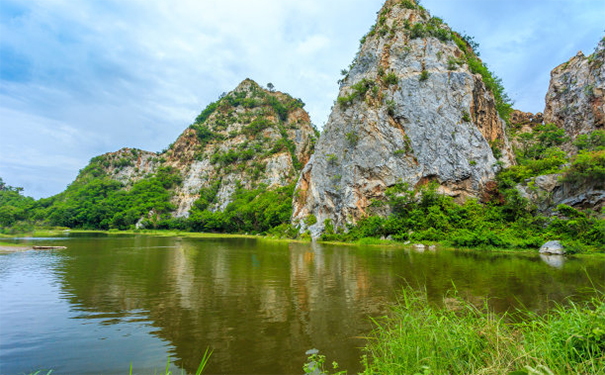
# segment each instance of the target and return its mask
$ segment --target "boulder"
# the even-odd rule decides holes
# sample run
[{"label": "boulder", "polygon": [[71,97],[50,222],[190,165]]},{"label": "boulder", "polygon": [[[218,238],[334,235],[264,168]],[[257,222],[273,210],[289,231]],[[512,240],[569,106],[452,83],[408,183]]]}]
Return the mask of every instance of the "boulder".
[{"label": "boulder", "polygon": [[564,246],[558,241],[550,241],[546,243],[541,247],[539,252],[542,254],[563,255],[566,253]]}]

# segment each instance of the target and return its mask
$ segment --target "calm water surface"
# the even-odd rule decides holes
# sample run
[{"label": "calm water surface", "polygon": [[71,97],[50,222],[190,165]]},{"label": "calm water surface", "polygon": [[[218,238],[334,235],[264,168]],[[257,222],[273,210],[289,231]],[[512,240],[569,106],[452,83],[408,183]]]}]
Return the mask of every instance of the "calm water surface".
[{"label": "calm water surface", "polygon": [[162,371],[169,359],[173,371],[194,372],[206,347],[215,350],[205,374],[301,374],[306,350],[316,348],[353,374],[358,371],[363,337],[373,328],[369,318],[385,315],[404,285],[426,287],[430,298],[437,303],[454,284],[461,295],[473,301],[488,297],[492,307],[499,312],[522,305],[537,311],[545,310],[550,300],[563,301],[570,296],[579,300],[586,297],[586,289],[593,282],[602,285],[605,281],[605,258],[548,258],[537,255],[493,254],[444,251],[418,253],[410,250],[278,243],[249,239],[190,239],[143,236],[79,236],[55,239],[22,239],[18,241],[68,246],[68,250],[20,252],[0,255],[0,374],[22,374],[44,369],[54,369],[54,374],[126,374],[132,362],[134,373],[149,374]]}]

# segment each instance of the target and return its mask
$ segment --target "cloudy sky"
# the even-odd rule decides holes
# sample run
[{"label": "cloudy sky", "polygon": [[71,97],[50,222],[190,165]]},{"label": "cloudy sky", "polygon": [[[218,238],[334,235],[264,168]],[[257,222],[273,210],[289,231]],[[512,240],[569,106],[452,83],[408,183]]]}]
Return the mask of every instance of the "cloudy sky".
[{"label": "cloudy sky", "polygon": [[[248,77],[263,85],[271,81],[277,89],[303,99],[314,123],[321,128],[337,95],[339,72],[351,62],[358,48],[359,40],[371,27],[384,0],[4,0],[0,0],[0,175],[8,185],[24,187],[26,196],[45,197],[61,192],[93,156],[125,147],[135,147],[158,152],[175,140],[207,104]],[[481,57],[500,78],[519,109],[534,112],[543,111],[550,70],[582,50],[589,55],[605,33],[605,0],[423,0],[422,4],[456,30],[473,36],[480,45]]]}]

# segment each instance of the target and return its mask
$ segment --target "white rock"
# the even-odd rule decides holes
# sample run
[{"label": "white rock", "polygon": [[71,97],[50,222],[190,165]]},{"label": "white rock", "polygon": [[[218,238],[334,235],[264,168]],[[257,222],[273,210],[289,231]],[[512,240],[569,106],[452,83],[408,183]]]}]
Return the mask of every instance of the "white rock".
[{"label": "white rock", "polygon": [[564,246],[558,241],[549,241],[542,246],[539,251],[540,253],[545,254],[564,255],[566,252]]}]

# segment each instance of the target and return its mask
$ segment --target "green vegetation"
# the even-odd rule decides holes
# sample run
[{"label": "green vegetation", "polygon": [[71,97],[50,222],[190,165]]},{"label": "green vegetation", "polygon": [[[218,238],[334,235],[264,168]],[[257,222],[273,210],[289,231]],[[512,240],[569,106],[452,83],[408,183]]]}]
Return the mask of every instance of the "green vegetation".
[{"label": "green vegetation", "polygon": [[469,111],[464,110],[463,112],[462,121],[465,122],[471,122],[471,118],[469,113],[467,112]]},{"label": "green vegetation", "polygon": [[342,107],[345,108],[353,104],[356,99],[365,97],[366,93],[376,84],[374,82],[365,78],[351,86],[352,92],[346,96],[342,96],[337,99],[338,104]]},{"label": "green vegetation", "polygon": [[390,235],[396,241],[440,242],[453,247],[477,248],[526,249],[537,248],[550,239],[556,238],[564,241],[570,251],[602,251],[601,245],[605,242],[605,220],[599,218],[596,214],[584,213],[562,204],[558,209],[560,218],[547,218],[537,215],[534,208],[515,189],[501,190],[490,203],[482,204],[472,199],[461,205],[454,202],[453,198],[438,193],[436,183],[414,189],[409,189],[407,185],[400,184],[388,189],[386,193],[387,199],[383,202],[375,202],[376,206],[386,205],[392,213],[387,217],[370,216],[361,220],[355,225],[336,231],[331,223],[326,223],[326,229],[321,239],[325,241],[354,242],[366,238],[382,238]]},{"label": "green vegetation", "polygon": [[403,0],[402,2],[401,0],[401,6],[404,8],[413,10],[416,9],[416,5],[411,1],[407,0]]},{"label": "green vegetation", "polygon": [[518,375],[541,374],[605,374],[605,299],[602,294],[597,295],[589,304],[581,305],[572,303],[567,307],[556,305],[543,316],[529,311],[520,311],[499,316],[490,311],[487,305],[477,307],[453,294],[445,298],[441,307],[431,306],[425,293],[408,289],[404,290],[400,303],[394,308],[392,316],[379,321],[366,347],[362,361],[365,367],[363,374],[501,374]]},{"label": "green vegetation", "polygon": [[14,232],[16,233],[29,230],[31,229],[31,225],[27,221],[30,211],[32,210],[36,203],[34,199],[30,197],[25,197],[21,194],[23,189],[10,186],[5,184],[1,177],[0,179],[0,228],[4,228],[3,233],[9,232]]},{"label": "green vegetation", "polygon": [[582,183],[586,182],[594,184],[601,187],[605,186],[605,130],[596,130],[591,133],[582,135],[578,137],[574,144],[578,148],[579,152],[577,156],[572,160],[572,164],[566,171],[564,178],[565,181],[573,183]]},{"label": "green vegetation", "polygon": [[398,83],[398,79],[397,75],[393,72],[390,72],[383,77],[383,82],[387,85],[395,85]]},{"label": "green vegetation", "polygon": [[431,17],[427,23],[416,23],[411,27],[410,36],[411,39],[421,38],[434,37],[444,42],[452,40],[452,32],[447,28],[443,22],[443,20],[437,17]]},{"label": "green vegetation", "polygon": [[430,73],[428,71],[424,70],[421,73],[420,77],[419,75],[419,81],[426,81],[430,77]]},{"label": "green vegetation", "polygon": [[345,137],[350,146],[354,147],[355,146],[356,146],[359,140],[359,135],[355,132],[350,132],[346,133]]},{"label": "green vegetation", "polygon": [[261,186],[257,189],[247,190],[242,185],[237,186],[231,202],[223,211],[209,211],[210,206],[216,197],[216,190],[207,192],[193,205],[188,222],[176,222],[172,229],[180,229],[207,232],[236,233],[264,233],[276,228],[280,230],[287,230],[292,212],[291,198],[294,191],[294,183],[287,186],[273,190],[267,190],[265,186]]}]

